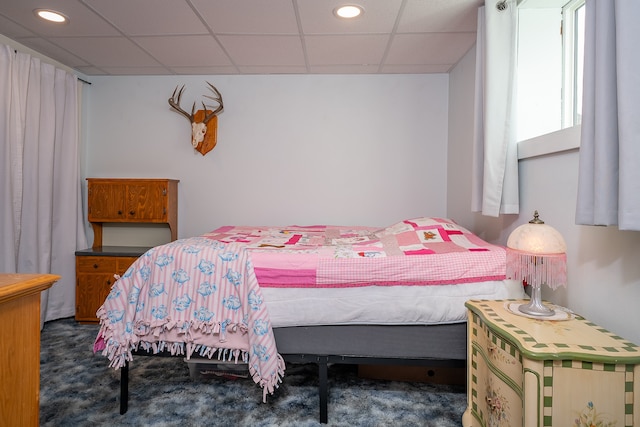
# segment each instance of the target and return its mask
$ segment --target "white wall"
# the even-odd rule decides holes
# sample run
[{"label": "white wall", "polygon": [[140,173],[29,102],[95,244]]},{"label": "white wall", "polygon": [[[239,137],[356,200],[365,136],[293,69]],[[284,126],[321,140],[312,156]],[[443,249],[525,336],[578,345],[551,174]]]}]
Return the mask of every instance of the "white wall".
[{"label": "white wall", "polygon": [[[562,233],[567,243],[568,273],[568,287],[553,291],[543,288],[543,298],[568,307],[605,328],[640,345],[640,311],[637,306],[640,301],[640,263],[638,257],[640,246],[640,233],[620,231],[614,227],[591,227],[574,225],[577,188],[578,164],[579,153],[577,149],[524,159],[519,161],[520,185],[520,215],[507,215],[495,219],[470,212],[471,177],[470,159],[463,160],[463,167],[458,167],[458,159],[464,158],[465,152],[470,158],[472,147],[472,123],[475,50],[471,50],[450,74],[449,124],[450,134],[449,145],[447,214],[485,238],[504,245],[509,234],[515,227],[530,220],[534,210],[538,210],[542,219]],[[575,132],[565,134],[575,138],[580,136]]]},{"label": "white wall", "polygon": [[[92,85],[86,89],[83,109],[86,123],[83,133],[85,156],[84,174],[89,177],[162,177],[179,179],[179,237],[194,236],[226,224],[272,225],[327,223],[332,224],[385,226],[402,219],[423,215],[444,216],[446,212],[446,179],[448,74],[433,75],[285,76],[229,76],[91,77]],[[200,103],[207,91],[205,79],[215,85],[222,94],[225,107],[219,118],[218,145],[204,157],[190,147],[190,124],[185,117],[170,109],[167,101],[176,85],[187,84],[181,105],[189,112],[193,101]]]}]

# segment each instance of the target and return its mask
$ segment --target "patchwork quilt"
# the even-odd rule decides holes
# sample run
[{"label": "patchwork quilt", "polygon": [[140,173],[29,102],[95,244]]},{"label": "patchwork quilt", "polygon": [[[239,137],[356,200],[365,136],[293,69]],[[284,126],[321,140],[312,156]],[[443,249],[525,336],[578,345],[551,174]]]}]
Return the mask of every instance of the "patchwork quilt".
[{"label": "patchwork quilt", "polygon": [[263,227],[231,226],[222,227],[202,237],[226,244],[240,244],[249,250],[255,273],[261,287],[301,287],[306,288],[411,285],[430,285],[466,283],[505,279],[506,265],[506,253],[503,247],[490,244],[448,218],[421,217],[403,221],[386,228],[319,225],[315,226]]},{"label": "patchwork quilt", "polygon": [[114,284],[109,295],[97,313],[101,325],[94,347],[110,360],[110,366],[118,369],[132,359],[132,350],[142,349],[155,353],[167,351],[174,355],[197,356],[245,362],[254,381],[263,388],[263,399],[278,386],[284,373],[284,362],[277,351],[270,320],[253,268],[245,247],[201,237],[195,237],[176,241],[151,249],[138,259]]}]

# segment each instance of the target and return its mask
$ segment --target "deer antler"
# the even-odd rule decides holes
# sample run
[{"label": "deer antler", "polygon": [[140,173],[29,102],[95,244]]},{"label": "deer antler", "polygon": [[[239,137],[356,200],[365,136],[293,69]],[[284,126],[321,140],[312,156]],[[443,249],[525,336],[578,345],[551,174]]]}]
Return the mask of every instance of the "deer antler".
[{"label": "deer antler", "polygon": [[[203,118],[203,123],[207,124],[209,120],[218,113],[223,110],[224,107],[222,97],[220,93],[211,83],[207,82],[211,90],[215,93],[215,97],[204,95],[204,97],[211,99],[219,104],[217,108],[210,113],[206,115],[204,119]],[[203,101],[203,107],[206,114],[207,109]]]},{"label": "deer antler", "polygon": [[[195,102],[193,106],[191,114],[188,113],[180,107],[181,97],[185,88],[184,84],[178,91],[178,85],[174,91],[171,98],[168,99],[168,103],[177,111],[186,117],[192,124],[194,121],[194,116]],[[206,112],[206,107],[205,110]]]},{"label": "deer antler", "polygon": [[[204,155],[214,147],[216,143],[216,137],[217,121],[210,120],[223,110],[223,103],[221,94],[211,83],[207,82],[208,86],[216,96],[203,95],[208,98],[218,103],[218,107],[209,112],[204,102],[202,102],[203,109],[202,113],[199,111],[195,113],[196,104],[194,101],[190,114],[180,107],[181,98],[185,89],[185,84],[180,87],[177,85],[168,101],[169,105],[178,112],[186,117],[191,122],[191,143],[193,147]],[[204,119],[200,120],[204,115]]]}]

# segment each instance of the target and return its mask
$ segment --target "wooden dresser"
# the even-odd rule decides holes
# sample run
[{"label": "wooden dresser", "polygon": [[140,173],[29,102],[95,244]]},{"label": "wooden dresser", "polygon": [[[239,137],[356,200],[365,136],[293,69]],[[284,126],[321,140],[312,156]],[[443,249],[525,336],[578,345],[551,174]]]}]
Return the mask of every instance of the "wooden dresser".
[{"label": "wooden dresser", "polygon": [[40,369],[40,293],[52,286],[55,281],[59,280],[60,276],[48,274],[0,274],[0,426],[39,426]]},{"label": "wooden dresser", "polygon": [[466,303],[468,310],[468,407],[463,417],[463,426],[515,426],[538,427],[546,426],[607,427],[640,426],[640,347],[572,313],[564,317],[568,320],[538,320],[514,314],[514,305],[525,301],[470,301]]},{"label": "wooden dresser", "polygon": [[177,239],[177,190],[178,180],[166,179],[128,179],[106,178],[88,178],[88,219],[94,231],[93,247],[76,251],[76,309],[75,320],[85,323],[98,322],[96,311],[101,306],[115,281],[114,275],[122,275],[135,260],[151,248],[142,246],[103,246],[103,223],[140,223],[167,224],[170,230],[172,241]]}]

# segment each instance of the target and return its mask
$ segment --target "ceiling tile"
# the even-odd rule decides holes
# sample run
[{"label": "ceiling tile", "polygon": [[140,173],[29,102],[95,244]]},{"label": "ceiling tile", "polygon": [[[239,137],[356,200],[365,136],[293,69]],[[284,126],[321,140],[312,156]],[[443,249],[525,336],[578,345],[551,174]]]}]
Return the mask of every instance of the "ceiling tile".
[{"label": "ceiling tile", "polygon": [[237,74],[238,71],[237,68],[231,65],[226,66],[174,66],[169,68],[174,74],[183,75],[224,75]]},{"label": "ceiling tile", "polygon": [[389,40],[389,35],[377,34],[375,35],[321,36],[305,36],[305,43],[307,51],[308,59],[310,65],[365,64],[371,64],[378,65],[381,61]]},{"label": "ceiling tile", "polygon": [[116,27],[128,35],[159,35],[182,34],[207,34],[208,30],[193,11],[183,0],[135,0],[135,7],[132,7],[132,0],[83,0],[83,2],[93,9]]},{"label": "ceiling tile", "polygon": [[90,66],[79,66],[74,68],[80,72],[81,73],[87,75],[108,75],[108,73],[101,69],[96,67]]},{"label": "ceiling tile", "polygon": [[79,66],[89,65],[86,61],[44,38],[36,37],[29,37],[25,38],[19,38],[18,41],[24,45],[38,52],[46,51],[49,57],[58,61],[72,68]]},{"label": "ceiling tile", "polygon": [[123,37],[72,37],[68,38],[51,38],[52,41],[95,66],[102,68],[102,66],[123,67],[158,66],[157,62],[137,46],[130,41]]},{"label": "ceiling tile", "polygon": [[209,25],[212,31],[217,34],[227,33],[234,34],[298,34],[298,28],[294,9],[292,5],[292,0],[232,0],[192,0],[193,5]]},{"label": "ceiling tile", "polygon": [[168,75],[172,74],[170,71],[163,67],[103,67],[102,69],[110,75]]},{"label": "ceiling tile", "polygon": [[20,37],[34,36],[35,34],[31,31],[20,25],[15,23],[7,18],[0,14],[0,26],[2,34],[6,36],[14,39]]},{"label": "ceiling tile", "polygon": [[266,75],[271,74],[306,74],[308,71],[306,67],[302,66],[239,66],[240,71],[244,74],[262,74]]},{"label": "ceiling tile", "polygon": [[137,37],[131,38],[137,43],[159,61],[169,67],[184,66],[224,66],[231,65],[231,61],[213,37],[209,35],[196,35],[192,36],[168,36],[146,37]]},{"label": "ceiling tile", "polygon": [[310,72],[314,74],[373,74],[378,72],[379,66],[377,65],[359,65],[356,64],[352,65],[324,65],[310,66]]},{"label": "ceiling tile", "polygon": [[[28,29],[41,36],[56,37],[70,36],[74,37],[85,36],[108,36],[119,35],[118,31],[111,26],[89,8],[77,0],[22,1],[14,0],[0,6],[1,13],[11,13],[12,18]],[[62,13],[69,18],[68,23],[60,24],[48,22],[37,17],[32,11],[38,8],[44,8],[53,9]]]},{"label": "ceiling tile", "polygon": [[392,64],[390,65],[382,65],[380,72],[387,74],[422,74],[443,73],[447,73],[451,70],[451,65],[445,64],[433,65],[425,64],[409,65],[405,64],[405,65]]},{"label": "ceiling tile", "polygon": [[304,66],[305,62],[300,39],[298,36],[274,36],[270,35],[260,36],[240,35],[242,36],[227,36],[223,35],[218,37],[225,50],[227,51],[236,65],[250,66],[261,65],[274,66],[272,65],[300,66]]},{"label": "ceiling tile", "polygon": [[350,1],[332,0],[296,0],[299,10],[303,34],[316,34],[325,33],[332,34],[355,33],[388,33],[393,30],[400,8],[401,0],[362,0],[355,2],[364,8],[364,14],[351,20],[342,19],[335,16],[332,11],[338,6],[348,4]]},{"label": "ceiling tile", "polygon": [[472,47],[475,42],[476,36],[474,33],[453,33],[449,34],[437,33],[426,33],[422,34],[398,34],[393,39],[385,63],[404,64],[412,65],[419,64],[429,64],[433,65],[442,64],[454,64]]},{"label": "ceiling tile", "polygon": [[414,32],[475,32],[477,25],[477,11],[478,7],[484,4],[484,0],[407,0],[404,11],[398,25],[397,32],[401,33]]}]

